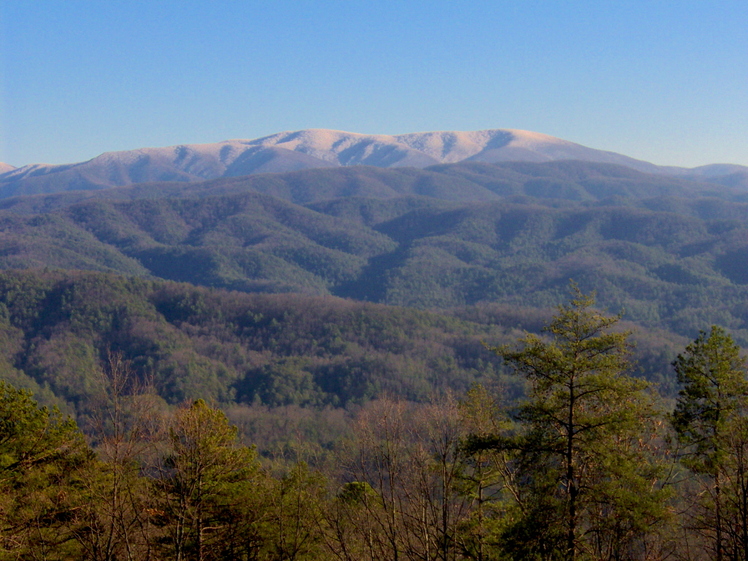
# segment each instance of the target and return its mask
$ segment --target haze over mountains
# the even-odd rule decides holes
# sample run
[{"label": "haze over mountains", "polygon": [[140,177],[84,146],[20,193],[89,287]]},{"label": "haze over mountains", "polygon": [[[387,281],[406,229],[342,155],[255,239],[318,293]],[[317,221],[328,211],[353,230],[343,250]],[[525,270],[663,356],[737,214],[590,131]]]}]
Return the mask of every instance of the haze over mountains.
[{"label": "haze over mountains", "polygon": [[691,169],[659,166],[611,152],[594,149],[543,134],[525,131],[502,129],[467,132],[436,132],[414,133],[395,136],[359,134],[321,129],[280,133],[253,140],[233,140],[210,144],[196,144],[105,153],[86,162],[62,165],[33,164],[17,168],[0,163],[0,197],[16,195],[99,189],[156,181],[190,182],[263,173],[296,171],[306,169],[363,165],[384,168],[424,168],[438,164],[465,162],[497,163],[510,161],[545,162],[560,160],[575,160],[622,165],[643,172],[674,175],[736,187],[748,187],[748,167],[718,164]]}]

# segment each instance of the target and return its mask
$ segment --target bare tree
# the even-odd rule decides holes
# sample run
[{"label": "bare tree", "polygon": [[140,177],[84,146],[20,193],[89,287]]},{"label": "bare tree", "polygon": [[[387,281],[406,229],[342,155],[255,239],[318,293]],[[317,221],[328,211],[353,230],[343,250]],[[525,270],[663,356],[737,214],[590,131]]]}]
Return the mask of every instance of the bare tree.
[{"label": "bare tree", "polygon": [[390,398],[384,398],[365,406],[355,423],[355,439],[351,446],[346,476],[348,481],[338,495],[336,516],[331,527],[335,529],[340,559],[347,559],[354,555],[365,555],[368,559],[449,560],[462,558],[458,534],[460,525],[469,518],[472,500],[464,492],[464,456],[460,445],[464,432],[458,403],[452,396],[445,396],[425,405],[417,405]]},{"label": "bare tree", "polygon": [[76,531],[77,538],[85,550],[88,558],[94,561],[129,560],[147,561],[151,558],[149,510],[147,506],[147,481],[139,475],[146,457],[151,454],[153,435],[159,432],[160,417],[157,413],[158,398],[150,391],[150,386],[136,377],[127,361],[118,353],[109,352],[101,374],[104,393],[102,400],[95,409],[90,425],[99,461],[87,478],[89,500],[85,508],[86,524]]}]

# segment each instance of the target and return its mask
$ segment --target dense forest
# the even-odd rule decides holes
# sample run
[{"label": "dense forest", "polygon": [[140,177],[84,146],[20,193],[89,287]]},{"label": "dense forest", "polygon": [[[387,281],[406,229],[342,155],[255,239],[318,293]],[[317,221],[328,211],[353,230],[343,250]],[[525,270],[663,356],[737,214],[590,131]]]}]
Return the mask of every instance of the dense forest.
[{"label": "dense forest", "polygon": [[654,386],[631,374],[630,333],[619,328],[620,318],[596,311],[592,297],[573,286],[571,302],[560,306],[538,335],[530,333],[489,349],[525,387],[521,395],[511,396],[500,386],[472,385],[466,392],[436,391],[419,403],[386,394],[347,411],[350,430],[330,446],[330,454],[315,467],[301,461],[264,461],[253,447],[241,443],[237,429],[222,411],[200,399],[170,409],[120,351],[111,351],[102,364],[97,408],[89,415],[87,437],[56,409],[40,408],[28,392],[0,382],[0,484],[3,489],[0,516],[0,559],[272,560],[337,559],[478,560],[746,559],[748,555],[748,486],[744,475],[748,472],[748,386],[745,362],[730,335],[714,326],[682,349],[673,363],[680,390],[673,401],[662,400]]},{"label": "dense forest", "polygon": [[[235,415],[245,408],[310,407],[325,410],[358,406],[388,393],[413,402],[424,402],[430,395],[447,389],[462,394],[474,384],[501,384],[515,396],[523,389],[484,344],[499,345],[515,339],[525,330],[538,332],[553,311],[495,305],[459,309],[447,314],[325,297],[313,297],[291,294],[254,294],[211,290],[184,284],[89,272],[41,271],[7,271],[0,274],[0,329],[4,351],[1,357],[5,380],[33,392],[38,400],[75,416],[82,427],[95,409],[102,390],[101,367],[112,353],[120,354],[168,405],[201,398],[222,406],[230,406]],[[667,332],[637,327],[634,337],[637,375],[658,384],[665,395],[675,396],[675,385],[668,364],[687,340]]]},{"label": "dense forest", "polygon": [[167,183],[3,199],[0,220],[0,558],[122,560],[457,559],[748,559],[748,408],[745,366],[738,345],[748,345],[748,198],[744,190],[600,164],[555,162],[441,165],[423,170],[355,167],[229,178],[199,183]]},{"label": "dense forest", "polygon": [[618,166],[577,162],[556,162],[549,164],[461,164],[418,170],[347,168],[224,179],[200,184],[159,184],[86,192],[5,199],[0,217],[0,269],[40,268],[82,269],[172,280],[210,287],[252,292],[324,295],[423,309],[448,309],[499,303],[512,306],[548,308],[563,300],[569,277],[575,279],[585,291],[596,290],[600,305],[614,313],[623,310],[628,321],[692,338],[707,324],[727,326],[740,344],[748,344],[746,297],[748,240],[746,192],[720,186],[642,173]]}]

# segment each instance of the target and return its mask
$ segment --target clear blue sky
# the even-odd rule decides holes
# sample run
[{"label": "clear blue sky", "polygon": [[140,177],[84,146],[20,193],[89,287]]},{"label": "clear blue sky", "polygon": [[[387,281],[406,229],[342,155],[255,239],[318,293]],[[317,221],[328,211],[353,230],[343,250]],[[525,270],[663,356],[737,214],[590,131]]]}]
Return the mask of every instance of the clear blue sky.
[{"label": "clear blue sky", "polygon": [[511,128],[531,130],[658,163],[691,166],[720,162],[748,164],[748,4],[745,0],[537,1],[280,0],[268,1],[10,0],[0,3],[0,161],[16,165],[83,161],[106,151],[258,137],[285,130],[328,128],[365,133],[395,134],[418,131]]}]

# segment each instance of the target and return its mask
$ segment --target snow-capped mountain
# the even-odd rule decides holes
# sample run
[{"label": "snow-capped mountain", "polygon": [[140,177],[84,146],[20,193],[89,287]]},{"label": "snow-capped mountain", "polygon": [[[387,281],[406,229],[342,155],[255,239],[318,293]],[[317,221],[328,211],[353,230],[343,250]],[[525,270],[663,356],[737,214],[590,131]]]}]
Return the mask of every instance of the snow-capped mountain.
[{"label": "snow-capped mountain", "polygon": [[729,174],[748,175],[748,168],[740,166],[708,166],[692,170],[663,167],[615,153],[590,148],[544,134],[520,130],[500,129],[466,132],[428,132],[397,135],[369,135],[322,129],[310,129],[292,132],[284,132],[252,140],[232,140],[210,144],[196,144],[105,153],[86,162],[63,165],[34,164],[16,168],[0,168],[0,192],[1,196],[104,188],[156,181],[193,181],[271,172],[284,172],[312,168],[363,165],[382,167],[411,167],[422,168],[437,164],[471,161],[494,163],[509,161],[541,162],[570,159],[624,165],[643,172],[675,174],[710,180],[717,176]]}]

